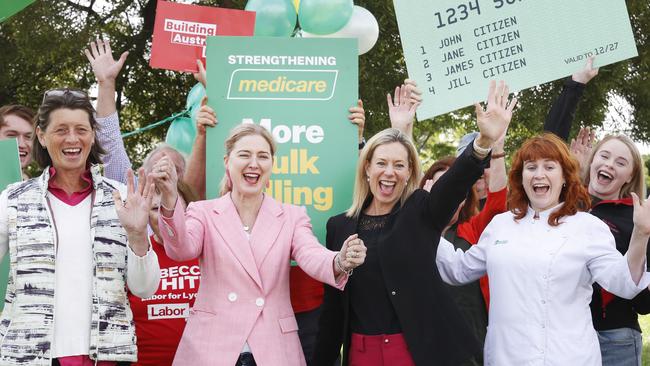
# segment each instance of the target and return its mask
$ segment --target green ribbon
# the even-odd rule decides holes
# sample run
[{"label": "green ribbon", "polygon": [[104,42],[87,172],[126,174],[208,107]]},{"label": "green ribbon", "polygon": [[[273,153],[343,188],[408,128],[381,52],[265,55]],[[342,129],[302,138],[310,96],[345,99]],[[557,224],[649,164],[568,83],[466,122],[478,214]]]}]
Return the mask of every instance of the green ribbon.
[{"label": "green ribbon", "polygon": [[165,124],[171,122],[177,118],[182,117],[190,117],[190,109],[186,109],[183,111],[178,113],[164,119],[160,121],[153,123],[141,128],[128,132],[121,134],[122,138],[126,138],[155,128]]}]

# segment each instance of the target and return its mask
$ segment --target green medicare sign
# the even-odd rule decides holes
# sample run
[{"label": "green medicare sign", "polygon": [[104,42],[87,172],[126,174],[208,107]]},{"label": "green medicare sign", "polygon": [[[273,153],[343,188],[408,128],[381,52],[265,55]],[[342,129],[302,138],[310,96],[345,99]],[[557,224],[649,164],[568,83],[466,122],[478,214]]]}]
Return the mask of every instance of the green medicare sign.
[{"label": "green medicare sign", "polygon": [[347,209],[351,202],[355,168],[358,152],[357,129],[347,120],[348,108],[356,104],[358,85],[358,59],[355,39],[315,39],[256,37],[209,37],[207,51],[208,87],[208,102],[216,111],[219,123],[217,127],[208,131],[207,162],[207,196],[216,198],[223,173],[224,141],[233,126],[243,123],[254,123],[262,125],[272,133],[278,146],[270,183],[265,192],[279,201],[306,206],[316,234],[324,243],[326,221],[331,216]]},{"label": "green medicare sign", "polygon": [[[7,139],[5,140],[0,140],[0,156],[3,156],[3,162],[0,166],[0,191],[5,189],[10,184],[20,181],[22,177],[17,143],[16,139]],[[0,264],[0,310],[4,305],[4,296],[8,279],[9,263],[9,253],[7,250]]]}]

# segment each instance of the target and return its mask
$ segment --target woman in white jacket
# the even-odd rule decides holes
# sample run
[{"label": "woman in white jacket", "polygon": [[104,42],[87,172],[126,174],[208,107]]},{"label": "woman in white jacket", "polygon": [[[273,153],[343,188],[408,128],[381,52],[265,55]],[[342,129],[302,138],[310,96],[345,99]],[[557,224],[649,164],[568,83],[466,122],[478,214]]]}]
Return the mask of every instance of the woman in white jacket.
[{"label": "woman in white jacket", "polygon": [[36,118],[36,136],[33,151],[35,159],[43,169],[42,176],[11,185],[0,194],[0,257],[10,255],[10,269],[4,308],[0,317],[0,365],[80,365],[114,366],[119,362],[136,362],[137,356],[133,319],[127,296],[127,285],[131,292],[143,298],[151,296],[158,287],[160,272],[156,254],[151,250],[147,235],[147,220],[153,194],[153,184],[146,188],[146,178],[141,174],[139,187],[135,188],[133,174],[129,174],[128,189],[121,184],[101,176],[98,165],[103,151],[95,139],[96,127],[95,112],[86,93],[71,89],[54,89],[46,92]]},{"label": "woman in white jacket", "polygon": [[650,283],[650,279],[645,272],[645,254],[650,231],[650,203],[641,204],[635,195],[634,228],[629,250],[624,258],[616,249],[614,239],[607,225],[597,218],[585,212],[589,205],[589,196],[580,181],[577,162],[572,159],[565,143],[552,134],[545,134],[526,141],[515,156],[509,178],[509,212],[496,216],[483,233],[478,243],[466,252],[457,251],[447,242],[441,242],[438,248],[437,267],[446,283],[458,285],[474,281],[487,273],[490,279],[490,295],[489,323],[483,358],[487,365],[558,365],[602,365],[598,340],[592,324],[589,306],[594,281],[619,297],[632,298]]}]

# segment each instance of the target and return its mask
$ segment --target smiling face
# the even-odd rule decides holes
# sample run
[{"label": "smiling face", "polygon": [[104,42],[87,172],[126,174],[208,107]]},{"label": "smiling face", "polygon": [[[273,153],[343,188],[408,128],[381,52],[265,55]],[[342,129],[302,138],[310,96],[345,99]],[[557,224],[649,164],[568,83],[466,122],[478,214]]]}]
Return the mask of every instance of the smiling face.
[{"label": "smiling face", "polygon": [[33,128],[32,123],[14,114],[10,114],[3,117],[4,123],[0,129],[0,139],[17,138],[21,167],[24,168],[32,162],[32,156],[31,154],[32,150]]},{"label": "smiling face", "polygon": [[537,212],[546,210],[559,204],[559,198],[565,182],[561,165],[556,161],[548,159],[538,159],[531,161],[525,161],[523,165],[522,178],[522,184],[529,201],[531,207]]},{"label": "smiling face", "polygon": [[232,184],[232,189],[233,193],[247,195],[260,195],[265,188],[269,180],[273,164],[273,159],[270,145],[265,138],[259,135],[246,135],[236,141],[230,154],[225,157],[226,173],[229,174]]},{"label": "smiling face", "polygon": [[38,126],[36,131],[40,144],[46,149],[52,161],[52,165],[58,171],[72,171],[77,170],[83,172],[86,167],[91,148],[94,143],[94,132],[91,127],[88,112],[80,109],[73,109],[61,108],[51,112],[49,118],[49,123],[44,131]]},{"label": "smiling face", "polygon": [[594,155],[590,168],[590,180],[588,189],[590,194],[594,195],[600,199],[607,200],[619,199],[622,187],[633,179],[634,161],[631,151],[624,143],[616,138],[612,138],[601,145]]},{"label": "smiling face", "polygon": [[390,211],[394,205],[400,198],[405,188],[411,173],[407,150],[399,141],[381,145],[376,148],[370,160],[367,164],[365,169],[370,190],[373,195],[373,201],[371,205],[380,213],[386,213]]}]

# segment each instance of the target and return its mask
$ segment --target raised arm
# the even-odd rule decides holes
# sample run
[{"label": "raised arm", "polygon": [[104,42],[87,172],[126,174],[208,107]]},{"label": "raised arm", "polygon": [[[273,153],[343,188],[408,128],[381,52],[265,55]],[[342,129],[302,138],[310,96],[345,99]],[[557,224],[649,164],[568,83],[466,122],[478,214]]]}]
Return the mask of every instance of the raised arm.
[{"label": "raised arm", "polygon": [[148,218],[154,192],[154,186],[150,179],[148,182],[143,168],[139,172],[139,178],[137,188],[132,170],[128,171],[126,199],[122,198],[119,191],[114,191],[113,196],[115,207],[120,223],[127,233],[128,246],[127,253],[127,267],[126,280],[130,291],[138,297],[147,298],[154,294],[158,287],[160,276],[160,269],[157,255],[151,248],[148,237],[147,230]]},{"label": "raised arm", "polygon": [[642,197],[638,197],[633,191],[632,195],[634,206],[634,212],[633,216],[634,226],[632,233],[628,250],[626,255],[630,272],[635,283],[638,283],[646,270],[646,257],[648,241],[650,238],[650,203]]},{"label": "raised arm", "polygon": [[183,209],[177,188],[178,179],[175,166],[171,160],[165,156],[158,161],[151,170],[150,175],[161,195],[160,208],[159,226],[166,253],[172,259],[179,261],[191,260],[200,256],[202,252],[205,234],[204,225],[207,221],[201,208],[192,203],[188,206],[187,211]]},{"label": "raised arm", "polygon": [[450,168],[431,189],[427,199],[428,212],[435,228],[442,231],[447,224],[473,184],[482,174],[487,164],[492,146],[506,131],[512,117],[513,110],[517,102],[515,97],[512,101],[508,101],[509,89],[502,80],[498,86],[492,80],[489,90],[486,110],[480,104],[476,103],[477,123],[480,132],[477,137],[456,160]]},{"label": "raised arm", "polygon": [[391,127],[399,130],[408,136],[413,140],[413,126],[415,119],[415,113],[421,102],[420,92],[417,88],[417,86],[413,80],[406,79],[404,84],[395,88],[394,97],[387,93],[387,102]]},{"label": "raised arm", "polygon": [[507,209],[507,177],[505,161],[504,143],[506,134],[504,133],[493,145],[490,164],[490,168],[485,170],[488,182],[488,190],[486,202],[478,214],[473,216],[466,222],[459,225],[457,231],[460,236],[472,243],[476,243],[481,234],[485,228],[491,221],[495,215],[505,212]]},{"label": "raised arm", "polygon": [[566,80],[562,91],[560,95],[553,104],[548,114],[543,127],[544,131],[552,132],[564,140],[568,141],[569,134],[578,104],[584,92],[586,84],[598,74],[598,69],[593,67],[593,62],[594,58],[590,57],[584,67]]},{"label": "raised arm", "polygon": [[197,115],[197,122],[196,120],[197,131],[191,154],[188,160],[186,171],[183,177],[184,183],[193,188],[198,194],[200,199],[206,199],[206,140],[207,128],[212,128],[218,123],[215,111],[207,105],[207,96],[201,101],[201,107]]},{"label": "raised arm", "polygon": [[126,173],[131,167],[131,162],[126,152],[120,132],[119,119],[117,112],[115,99],[116,79],[120,72],[129,53],[124,51],[118,60],[113,59],[110,41],[98,39],[96,42],[91,42],[88,48],[84,52],[92,67],[98,86],[97,114],[96,118],[98,123],[97,136],[98,143],[103,147],[107,154],[102,157],[106,177],[126,184],[127,180]]},{"label": "raised arm", "polygon": [[[184,183],[193,188],[201,200],[206,198],[206,139],[207,127],[214,127],[218,124],[216,113],[212,108],[207,105],[207,97],[204,97],[201,102],[201,107],[198,113],[196,122],[197,132],[190,156],[187,162],[187,167],[183,179]],[[201,60],[197,60],[198,72],[193,74],[196,80],[200,82],[205,89],[207,86],[207,73]]]}]

